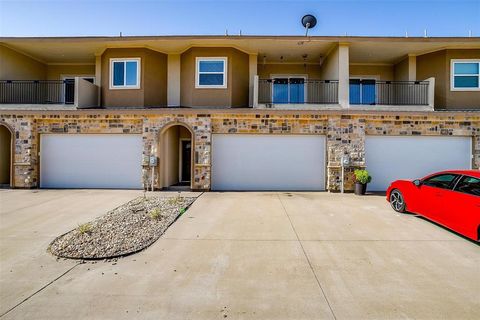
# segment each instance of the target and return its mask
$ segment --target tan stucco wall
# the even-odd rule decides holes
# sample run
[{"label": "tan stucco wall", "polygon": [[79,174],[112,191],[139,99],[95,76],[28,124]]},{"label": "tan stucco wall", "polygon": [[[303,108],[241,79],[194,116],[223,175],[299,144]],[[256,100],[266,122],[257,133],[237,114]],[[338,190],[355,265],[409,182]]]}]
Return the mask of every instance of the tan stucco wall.
[{"label": "tan stucco wall", "polygon": [[[102,67],[101,80],[102,88],[101,92],[102,98],[102,105],[106,107],[125,107],[158,106],[165,106],[167,101],[167,55],[143,48],[130,48],[126,49],[123,48],[119,49],[107,49],[102,56]],[[110,81],[110,58],[140,58],[141,62],[140,89],[109,89]]]},{"label": "tan stucco wall", "polygon": [[258,74],[260,79],[267,79],[274,75],[282,74],[286,74],[307,75],[309,79],[320,79],[321,70],[320,65],[309,64],[305,65],[301,64],[291,64],[283,63],[281,64],[258,64]]},{"label": "tan stucco wall", "polygon": [[450,91],[451,83],[451,59],[480,59],[480,49],[472,49],[468,50],[464,49],[462,50],[446,50],[446,105],[447,109],[456,109],[475,108],[480,109],[480,91]]},{"label": "tan stucco wall", "polygon": [[249,106],[249,84],[250,80],[249,75],[249,55],[246,54],[237,50],[232,51],[233,58],[231,62],[232,77],[232,84],[231,107],[245,107]]},{"label": "tan stucco wall", "polygon": [[4,125],[0,125],[0,184],[10,184],[10,178],[11,146],[11,133]]},{"label": "tan stucco wall", "polygon": [[81,78],[77,78],[78,81],[75,81],[75,105],[77,108],[94,107],[98,107],[98,96],[99,88],[97,85],[93,84],[88,81]]},{"label": "tan stucco wall", "polygon": [[[249,55],[233,48],[203,48],[195,47],[189,49],[181,55],[181,105],[191,107],[205,107],[248,106],[249,92],[248,93],[249,77]],[[227,89],[195,89],[196,57],[227,57]]]},{"label": "tan stucco wall", "polygon": [[435,99],[434,103],[436,109],[444,109],[446,106],[446,87],[447,83],[446,74],[446,52],[447,51],[443,50],[419,56],[417,56],[417,79],[424,80],[431,77],[435,77]]},{"label": "tan stucco wall", "polygon": [[95,65],[47,65],[47,80],[61,80],[63,76],[95,76]]},{"label": "tan stucco wall", "polygon": [[338,46],[335,48],[325,57],[321,67],[321,69],[319,77],[321,80],[339,80],[339,48]]},{"label": "tan stucco wall", "polygon": [[397,81],[408,81],[409,79],[409,59],[410,58],[406,57],[405,58],[396,64],[394,65],[393,70],[394,80]]},{"label": "tan stucco wall", "polygon": [[0,45],[0,80],[44,80],[46,77],[46,65],[25,55],[22,54],[7,47]]},{"label": "tan stucco wall", "polygon": [[379,80],[393,80],[393,76],[394,72],[393,70],[393,66],[383,65],[350,65],[350,77],[359,76],[375,76]]},{"label": "tan stucco wall", "polygon": [[151,50],[145,50],[145,65],[144,72],[142,78],[143,78],[145,91],[144,92],[144,106],[167,106],[167,72],[168,68],[167,63],[167,55]]}]

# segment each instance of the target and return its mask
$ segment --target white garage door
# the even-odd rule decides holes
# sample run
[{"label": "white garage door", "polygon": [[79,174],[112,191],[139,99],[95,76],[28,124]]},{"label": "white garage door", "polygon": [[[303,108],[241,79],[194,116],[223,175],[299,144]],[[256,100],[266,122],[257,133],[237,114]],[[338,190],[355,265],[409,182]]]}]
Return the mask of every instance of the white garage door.
[{"label": "white garage door", "polygon": [[472,153],[470,137],[452,137],[400,136],[367,136],[365,143],[366,162],[367,168],[372,177],[372,181],[368,188],[372,191],[382,191],[386,190],[391,182],[398,179],[416,179],[437,171],[453,169],[471,169],[471,155]]},{"label": "white garage door", "polygon": [[130,188],[134,189],[142,188],[141,178],[142,140],[141,135],[113,134],[47,134],[41,136],[40,177],[40,187],[45,188]]},{"label": "white garage door", "polygon": [[325,136],[292,135],[284,136],[274,135],[212,134],[212,190],[325,190]]}]

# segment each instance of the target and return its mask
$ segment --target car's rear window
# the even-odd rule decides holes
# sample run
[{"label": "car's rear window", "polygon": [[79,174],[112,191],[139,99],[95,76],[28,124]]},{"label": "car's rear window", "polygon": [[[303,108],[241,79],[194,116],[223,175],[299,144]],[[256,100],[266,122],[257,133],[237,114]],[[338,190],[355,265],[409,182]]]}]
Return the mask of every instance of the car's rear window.
[{"label": "car's rear window", "polygon": [[455,191],[458,191],[464,193],[473,195],[480,196],[480,179],[472,177],[466,176],[465,176],[461,178],[461,179],[458,183],[455,188]]}]

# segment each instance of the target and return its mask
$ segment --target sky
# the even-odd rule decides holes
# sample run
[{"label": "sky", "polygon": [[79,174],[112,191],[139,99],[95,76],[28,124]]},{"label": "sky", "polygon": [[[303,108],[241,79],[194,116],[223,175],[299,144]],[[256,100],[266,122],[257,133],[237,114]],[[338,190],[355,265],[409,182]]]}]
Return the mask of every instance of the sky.
[{"label": "sky", "polygon": [[426,28],[428,36],[468,36],[470,30],[473,36],[480,36],[480,0],[376,0],[324,1],[320,0],[300,1],[266,0],[224,1],[144,0],[135,1],[115,0],[76,0],[50,1],[46,0],[26,1],[20,0],[12,1],[0,0],[0,36],[117,36],[121,31],[124,36],[135,35],[224,35],[227,29],[229,35],[238,35],[240,31],[244,35],[300,35],[305,33],[299,19],[305,14],[314,14],[318,20],[317,26],[310,31],[309,35],[341,35],[400,36],[423,36]]}]

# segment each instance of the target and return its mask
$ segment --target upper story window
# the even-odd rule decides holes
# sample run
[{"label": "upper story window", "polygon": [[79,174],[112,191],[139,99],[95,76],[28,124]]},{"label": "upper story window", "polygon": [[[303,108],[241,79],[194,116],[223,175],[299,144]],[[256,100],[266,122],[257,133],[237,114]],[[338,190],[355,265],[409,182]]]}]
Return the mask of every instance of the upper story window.
[{"label": "upper story window", "polygon": [[140,58],[129,58],[127,59],[110,59],[110,89],[140,89]]},{"label": "upper story window", "polygon": [[196,57],[196,88],[227,88],[227,57]]},{"label": "upper story window", "polygon": [[471,91],[480,90],[480,60],[452,60],[451,67],[451,91]]}]

